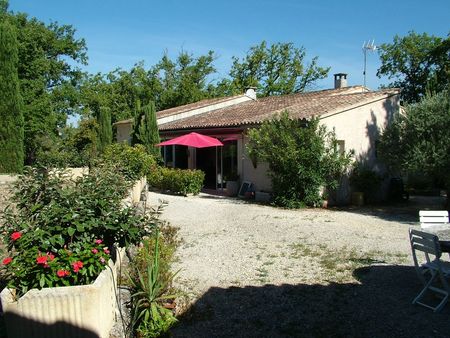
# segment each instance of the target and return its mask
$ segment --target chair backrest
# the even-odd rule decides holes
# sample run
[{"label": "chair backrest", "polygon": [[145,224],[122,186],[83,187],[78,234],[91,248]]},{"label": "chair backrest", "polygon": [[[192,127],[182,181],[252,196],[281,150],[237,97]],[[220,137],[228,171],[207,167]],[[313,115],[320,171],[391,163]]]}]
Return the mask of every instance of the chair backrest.
[{"label": "chair backrest", "polygon": [[440,226],[449,223],[449,216],[448,211],[444,210],[440,210],[428,211],[421,210],[419,213],[421,228],[425,229],[428,228],[436,226]]},{"label": "chair backrest", "polygon": [[417,263],[416,251],[420,251],[424,253],[427,258],[427,261],[429,261],[429,255],[433,255],[440,259],[441,254],[441,250],[440,248],[438,236],[433,234],[413,229],[410,229],[409,232],[410,236],[410,240],[412,251],[413,257],[416,265]]}]

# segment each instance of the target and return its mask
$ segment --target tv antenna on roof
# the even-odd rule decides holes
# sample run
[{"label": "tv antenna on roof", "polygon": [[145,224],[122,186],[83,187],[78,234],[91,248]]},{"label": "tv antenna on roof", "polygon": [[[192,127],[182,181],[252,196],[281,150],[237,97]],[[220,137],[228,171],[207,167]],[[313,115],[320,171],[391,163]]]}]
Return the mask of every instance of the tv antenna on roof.
[{"label": "tv antenna on roof", "polygon": [[374,40],[370,41],[364,41],[362,48],[364,56],[364,68],[363,72],[364,80],[364,87],[366,87],[366,67],[367,51],[369,51],[374,52],[377,48],[375,44],[374,45]]}]

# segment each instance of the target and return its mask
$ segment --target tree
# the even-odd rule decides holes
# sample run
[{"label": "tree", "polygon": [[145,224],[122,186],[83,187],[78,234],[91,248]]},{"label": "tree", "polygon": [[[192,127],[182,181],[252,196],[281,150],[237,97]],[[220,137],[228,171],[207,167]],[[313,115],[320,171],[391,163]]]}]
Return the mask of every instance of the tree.
[{"label": "tree", "polygon": [[277,43],[267,47],[267,43],[264,41],[259,45],[251,47],[245,58],[241,60],[237,57],[233,57],[233,63],[230,73],[231,80],[226,79],[217,85],[225,89],[229,86],[231,92],[238,93],[242,93],[248,87],[256,87],[259,96],[263,96],[282,95],[304,91],[314,84],[314,82],[327,76],[330,68],[322,68],[317,65],[318,58],[314,57],[310,63],[305,65],[306,50],[302,47],[298,48],[291,43]]},{"label": "tree", "polygon": [[450,154],[450,91],[446,90],[435,95],[427,95],[418,103],[407,105],[405,109],[405,114],[398,115],[391,125],[384,130],[380,139],[379,151],[380,155],[389,166],[392,171],[423,173],[432,177],[436,180],[437,184],[450,190],[450,158],[448,154]]},{"label": "tree", "polygon": [[146,105],[153,101],[157,110],[161,110],[194,102],[213,96],[212,84],[208,83],[208,79],[215,71],[213,64],[214,54],[211,50],[208,54],[197,57],[182,51],[175,60],[170,59],[166,53],[159,62],[147,70],[142,62],[137,63],[130,71],[117,69],[107,74],[90,75],[84,78],[81,87],[81,99],[84,108],[83,113],[86,117],[91,117],[102,105],[109,107],[113,124],[117,121],[134,117],[139,109],[138,104]]},{"label": "tree", "polygon": [[143,144],[149,154],[151,154],[157,159],[160,155],[160,149],[154,146],[160,142],[159,132],[158,128],[154,101],[149,104],[140,109],[136,115],[133,126],[132,140],[132,144]]},{"label": "tree", "polygon": [[58,138],[58,129],[64,126],[68,114],[72,114],[79,105],[79,98],[77,86],[81,78],[82,73],[75,65],[76,63],[87,64],[85,40],[75,38],[75,29],[69,25],[60,25],[53,23],[46,25],[35,18],[29,18],[26,14],[20,13],[16,14],[8,13],[6,15],[16,29],[19,46],[18,51],[19,55],[18,74],[20,82],[20,88],[24,104],[23,109],[25,121],[25,156],[27,164],[32,164],[41,145],[39,140],[44,136]]},{"label": "tree", "polygon": [[[21,101],[18,73],[18,45],[16,35],[14,28],[5,17],[4,13],[0,13],[2,21],[0,23],[0,172],[7,173],[16,173],[21,171],[24,163],[24,149],[23,145],[24,139],[24,124]],[[2,4],[2,10],[7,8]]]},{"label": "tree", "polygon": [[99,114],[97,118],[98,128],[98,149],[101,154],[108,145],[112,143],[112,131],[111,116],[108,107],[100,107]]},{"label": "tree", "polygon": [[395,36],[392,43],[388,44],[383,44],[379,46],[379,53],[382,64],[377,73],[378,77],[385,76],[394,80],[389,86],[394,87],[398,87],[402,89],[401,95],[404,101],[411,103],[418,102],[425,94],[427,90],[431,88],[434,92],[438,92],[448,88],[450,81],[450,35],[445,39],[424,33],[419,35],[412,30],[407,36],[403,37]]},{"label": "tree", "polygon": [[269,173],[272,183],[272,188],[274,192],[274,203],[284,207],[299,207],[303,205],[317,205],[321,202],[320,189],[322,187],[333,189],[337,187],[338,181],[344,170],[350,163],[351,153],[341,154],[334,133],[326,130],[325,126],[321,126],[318,119],[313,119],[309,121],[293,119],[290,118],[288,112],[284,112],[279,118],[275,117],[271,120],[263,123],[260,128],[249,130],[249,142],[247,148],[250,158],[256,161],[266,161],[269,165]]},{"label": "tree", "polygon": [[213,51],[209,51],[207,55],[203,55],[196,57],[186,52],[181,51],[175,61],[171,60],[166,53],[162,58],[161,61],[150,70],[149,75],[154,78],[157,85],[152,86],[156,93],[155,102],[158,110],[161,110],[186,104],[194,102],[210,97],[207,84],[210,76],[216,72],[213,62],[215,58]]},{"label": "tree", "polygon": [[7,11],[9,6],[9,4],[7,0],[0,0],[0,15],[3,15],[8,12]]},{"label": "tree", "polygon": [[150,102],[150,104],[144,107],[143,110],[144,113],[142,122],[139,129],[139,138],[142,143],[146,148],[148,153],[154,155],[157,159],[160,155],[160,149],[154,146],[160,142],[159,131],[158,129],[155,106],[154,102]]}]

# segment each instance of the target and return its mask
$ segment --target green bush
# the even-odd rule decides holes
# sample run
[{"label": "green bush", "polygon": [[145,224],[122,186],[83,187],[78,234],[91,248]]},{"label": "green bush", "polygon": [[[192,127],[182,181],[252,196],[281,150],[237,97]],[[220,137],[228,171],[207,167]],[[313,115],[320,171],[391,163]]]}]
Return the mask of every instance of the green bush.
[{"label": "green bush", "polygon": [[267,162],[269,166],[269,175],[271,179],[274,196],[274,203],[282,207],[295,208],[305,206],[320,206],[322,201],[321,188],[333,189],[337,187],[339,178],[350,163],[351,153],[341,153],[334,132],[327,131],[325,127],[320,125],[318,119],[313,119],[309,121],[304,121],[290,118],[286,111],[281,116],[265,122],[258,128],[250,129],[247,149],[249,157],[256,165],[259,160]]},{"label": "green bush", "polygon": [[353,169],[349,179],[351,185],[355,191],[364,192],[364,199],[368,202],[373,201],[378,190],[383,180],[383,177],[375,171],[360,164],[356,164]]},{"label": "green bush", "polygon": [[93,168],[80,178],[73,180],[63,171],[54,170],[50,171],[45,168],[27,168],[16,183],[13,200],[17,208],[9,208],[3,215],[3,220],[8,226],[3,229],[4,242],[8,245],[8,256],[4,266],[9,281],[7,286],[16,289],[18,296],[33,288],[88,284],[92,282],[105,267],[109,252],[116,243],[122,246],[138,243],[143,237],[151,233],[158,225],[156,214],[139,214],[135,208],[123,207],[122,200],[126,194],[130,184],[120,173],[117,167],[104,166]]},{"label": "green bush", "polygon": [[102,160],[112,164],[117,165],[120,171],[125,178],[130,181],[134,181],[144,176],[146,176],[151,172],[153,168],[156,168],[156,161],[154,157],[146,152],[146,148],[142,145],[138,144],[132,147],[125,143],[116,143],[106,147]]},{"label": "green bush", "polygon": [[200,192],[203,185],[205,174],[199,170],[186,170],[163,167],[156,167],[147,176],[147,181],[150,187],[156,188],[158,189],[171,191],[172,193],[186,195],[191,193],[195,195]]}]

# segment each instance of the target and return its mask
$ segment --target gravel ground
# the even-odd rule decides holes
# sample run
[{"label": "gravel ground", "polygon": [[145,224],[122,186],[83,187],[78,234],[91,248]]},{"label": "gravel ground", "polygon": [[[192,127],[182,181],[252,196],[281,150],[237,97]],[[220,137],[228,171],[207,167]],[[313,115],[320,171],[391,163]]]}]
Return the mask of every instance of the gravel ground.
[{"label": "gravel ground", "polygon": [[408,228],[417,225],[417,210],[426,207],[440,207],[437,199],[419,200],[389,208],[285,210],[238,200],[203,194],[187,198],[149,192],[148,201],[153,205],[164,199],[168,204],[161,217],[179,228],[183,243],[178,251],[179,261],[174,268],[180,270],[176,285],[185,292],[192,306],[180,317],[180,323],[173,331],[174,337],[219,337],[346,336],[393,336],[408,337],[450,336],[449,305],[440,314],[433,314],[430,310],[409,304],[421,288],[411,263]]}]

